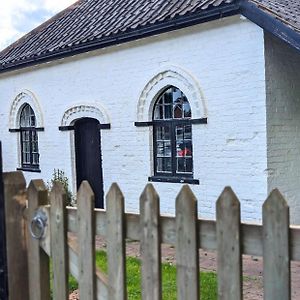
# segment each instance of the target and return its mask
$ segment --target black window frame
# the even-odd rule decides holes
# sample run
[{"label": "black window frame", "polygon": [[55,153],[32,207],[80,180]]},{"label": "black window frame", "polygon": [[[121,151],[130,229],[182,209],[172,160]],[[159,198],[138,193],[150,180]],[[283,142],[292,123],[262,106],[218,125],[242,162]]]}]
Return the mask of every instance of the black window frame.
[{"label": "black window frame", "polygon": [[[21,168],[18,168],[18,170],[37,172],[40,172],[40,165],[39,161],[40,153],[39,155],[38,134],[38,129],[36,126],[36,117],[34,112],[31,106],[27,103],[25,103],[22,108],[20,115],[20,136],[21,154],[20,152],[21,158]],[[29,107],[32,114],[29,118],[34,117],[34,124],[29,126],[22,126],[22,121],[21,123],[22,115],[27,107]],[[26,156],[29,152],[29,161],[24,162],[24,152]],[[27,143],[29,149],[30,150],[25,153],[24,146],[24,143]],[[27,133],[28,139],[29,140],[24,140],[24,135],[26,135]],[[34,155],[37,155],[37,163],[35,162]],[[34,151],[33,146],[34,148],[34,143],[36,143],[36,151]],[[37,138],[34,142],[33,138],[35,137]]]},{"label": "black window frame", "polygon": [[[186,99],[189,105],[189,101],[181,90],[175,86],[167,86],[160,94],[157,98],[153,107],[152,116],[153,133],[152,131],[153,139],[153,165],[154,169],[153,172],[154,176],[149,177],[149,181],[175,182],[184,183],[199,184],[199,180],[194,180],[194,174],[193,151],[192,116],[185,118],[175,118],[172,113],[172,118],[166,119],[155,119],[155,110],[160,100],[163,96],[170,88],[174,88],[179,90]],[[190,139],[191,159],[192,169],[190,173],[177,171],[177,159],[176,130],[176,126],[182,126],[186,125],[190,126]],[[159,141],[157,137],[157,131],[159,127],[169,127],[170,142],[171,152],[171,172],[167,173],[166,171],[158,171],[158,159],[157,150]],[[174,109],[174,104],[172,106]]]}]

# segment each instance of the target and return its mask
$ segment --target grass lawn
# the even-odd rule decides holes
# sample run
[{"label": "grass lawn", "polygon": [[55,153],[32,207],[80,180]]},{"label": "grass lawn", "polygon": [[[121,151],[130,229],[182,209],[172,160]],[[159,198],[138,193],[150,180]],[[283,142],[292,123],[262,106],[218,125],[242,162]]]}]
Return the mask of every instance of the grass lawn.
[{"label": "grass lawn", "polygon": [[[140,260],[130,257],[126,257],[127,279],[127,283],[128,299],[133,300],[141,300],[141,264]],[[163,282],[162,286],[163,294],[163,299],[168,300],[176,300],[176,267],[172,265],[166,264],[162,264],[162,276]],[[200,280],[201,290],[201,300],[217,300],[217,281],[216,274],[212,272],[201,272]],[[103,272],[107,273],[107,266],[106,251],[97,251],[96,256],[96,264]],[[70,287],[70,292],[78,288],[76,280],[71,276],[69,281]]]}]

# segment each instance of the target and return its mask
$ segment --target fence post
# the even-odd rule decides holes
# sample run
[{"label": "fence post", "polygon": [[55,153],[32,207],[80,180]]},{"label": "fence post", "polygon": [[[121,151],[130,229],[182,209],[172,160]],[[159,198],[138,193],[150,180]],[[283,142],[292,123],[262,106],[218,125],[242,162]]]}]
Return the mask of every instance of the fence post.
[{"label": "fence post", "polygon": [[8,298],[8,294],[7,273],[7,265],[6,248],[6,244],[5,213],[4,193],[3,186],[3,179],[2,158],[2,152],[1,141],[0,143],[0,299],[7,300]]},{"label": "fence post", "polygon": [[161,246],[160,229],[160,220],[159,197],[152,184],[147,184],[140,198],[140,222],[142,266],[142,300],[158,300],[162,299],[161,274],[161,251],[160,244]]},{"label": "fence post", "polygon": [[285,200],[278,190],[274,189],[271,193],[263,205],[263,253],[264,275],[263,279],[264,283],[264,299],[280,300],[283,299],[289,300],[291,298],[290,273],[289,230],[289,208]]},{"label": "fence post", "polygon": [[26,245],[27,231],[25,218],[23,214],[26,207],[26,196],[25,192],[26,184],[23,174],[20,172],[3,173],[3,175],[5,202],[6,228],[7,248],[7,257],[8,279],[9,299],[14,300],[29,300],[28,275],[27,250]]},{"label": "fence post", "polygon": [[95,262],[95,220],[94,215],[95,199],[94,194],[88,182],[87,181],[83,181],[80,186],[77,196],[77,210],[78,232],[79,256],[78,264],[79,266],[79,291],[80,299],[91,300],[96,300],[96,289]]},{"label": "fence post", "polygon": [[61,183],[54,183],[50,196],[50,202],[51,206],[50,211],[50,221],[51,243],[52,260],[53,268],[53,300],[68,300],[69,297],[68,292],[68,266],[69,262],[68,257],[67,230],[67,222],[66,199],[66,194],[63,187]]},{"label": "fence post", "polygon": [[216,225],[217,243],[218,288],[218,299],[223,300],[229,300],[233,299],[238,300],[242,299],[242,267],[240,221],[240,203],[236,196],[230,187],[226,187],[218,199],[216,206],[216,215],[217,221]]},{"label": "fence post", "polygon": [[126,257],[125,248],[125,233],[124,210],[124,198],[122,193],[117,184],[114,183],[111,187],[106,197],[107,217],[107,229],[106,233],[107,239],[108,272],[109,280],[109,300],[122,300],[127,299],[126,286],[126,268],[125,255]]},{"label": "fence post", "polygon": [[[49,258],[48,256],[39,245],[39,240],[33,238],[29,235],[28,242],[28,257],[29,279],[29,286],[30,300],[50,300],[50,286],[49,263]],[[44,205],[48,204],[48,192],[42,180],[32,180],[29,185],[28,190],[28,223],[30,223],[36,211],[40,205]]]},{"label": "fence post", "polygon": [[181,190],[176,199],[176,255],[177,277],[177,299],[184,300],[188,299],[193,300],[199,299],[199,262],[198,239],[198,221],[197,200],[192,191],[188,185],[184,185]]}]

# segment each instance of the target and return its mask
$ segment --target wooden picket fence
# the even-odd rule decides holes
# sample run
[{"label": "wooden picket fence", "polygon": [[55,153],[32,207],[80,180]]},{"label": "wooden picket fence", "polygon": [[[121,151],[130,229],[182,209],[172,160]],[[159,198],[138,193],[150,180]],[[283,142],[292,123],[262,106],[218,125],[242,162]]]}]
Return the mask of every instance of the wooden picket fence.
[{"label": "wooden picket fence", "polygon": [[[273,300],[291,300],[290,273],[290,260],[300,260],[300,229],[289,225],[289,209],[284,199],[278,190],[274,190],[263,205],[263,225],[245,224],[240,221],[240,202],[230,187],[226,187],[216,202],[216,221],[198,218],[197,199],[188,186],[183,186],[176,199],[176,217],[160,216],[159,196],[150,183],[146,186],[140,198],[140,214],[124,213],[124,198],[117,184],[112,185],[106,197],[106,210],[94,209],[94,198],[92,190],[87,182],[82,183],[77,195],[77,208],[65,207],[66,196],[61,185],[55,184],[48,199],[48,192],[42,180],[33,180],[25,192],[25,181],[21,173],[4,173],[4,186],[6,202],[11,202],[12,211],[8,213],[7,231],[16,230],[10,227],[17,225],[19,231],[22,226],[18,225],[24,213],[30,228],[31,221],[38,213],[47,217],[46,228],[42,239],[38,240],[31,237],[29,231],[23,234],[27,239],[27,248],[21,240],[16,242],[13,254],[23,257],[28,254],[29,295],[12,287],[12,280],[20,280],[17,275],[9,274],[10,293],[15,293],[10,299],[50,300],[49,260],[51,256],[54,276],[53,283],[53,299],[59,300],[68,299],[68,276],[70,272],[79,282],[80,299],[126,299],[125,238],[139,240],[141,244],[142,277],[142,298],[151,300],[162,299],[161,274],[161,243],[174,245],[176,250],[177,280],[177,299],[190,300],[202,298],[199,286],[199,248],[217,251],[218,283],[218,299],[227,300],[242,300],[242,254],[263,256],[264,278],[264,299]],[[108,275],[104,274],[95,267],[95,234],[107,237]],[[77,235],[77,242],[68,242],[68,231]],[[19,269],[25,279],[27,270],[24,263]],[[27,198],[29,208],[25,208]],[[8,234],[11,244],[13,238]]]}]

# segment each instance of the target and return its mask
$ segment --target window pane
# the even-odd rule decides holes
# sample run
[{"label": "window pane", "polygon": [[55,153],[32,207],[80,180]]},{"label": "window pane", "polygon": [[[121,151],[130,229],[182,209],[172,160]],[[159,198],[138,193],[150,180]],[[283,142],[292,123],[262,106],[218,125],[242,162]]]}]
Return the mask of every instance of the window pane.
[{"label": "window pane", "polygon": [[20,126],[23,127],[35,127],[36,125],[36,120],[35,115],[30,105],[26,104],[23,108],[21,112],[20,119]]},{"label": "window pane", "polygon": [[184,138],[187,139],[191,139],[192,137],[192,126],[190,125],[185,125],[184,128]]},{"label": "window pane", "polygon": [[180,173],[192,173],[192,158],[178,157],[176,158],[177,162],[177,172]]},{"label": "window pane", "polygon": [[30,153],[26,153],[26,159],[25,163],[30,164]]},{"label": "window pane", "polygon": [[164,142],[157,142],[157,156],[163,156],[164,154]]},{"label": "window pane", "polygon": [[177,172],[178,172],[182,173],[185,172],[185,159],[183,158],[177,158]]},{"label": "window pane", "polygon": [[177,141],[181,140],[182,141],[184,137],[183,133],[184,127],[182,126],[176,126],[176,139]]},{"label": "window pane", "polygon": [[36,142],[32,142],[32,152],[38,152],[38,143]]},{"label": "window pane", "polygon": [[172,93],[171,89],[169,89],[165,92],[164,97],[164,103],[167,104],[172,104],[173,100],[172,102],[173,98],[172,95],[171,91]]},{"label": "window pane", "polygon": [[157,158],[157,172],[167,173],[171,173],[171,158]]},{"label": "window pane", "polygon": [[185,159],[186,167],[186,172],[192,173],[193,169],[192,160],[192,158],[187,158]]},{"label": "window pane", "polygon": [[183,105],[179,104],[175,106],[174,109],[174,118],[179,119],[181,119],[183,117],[182,112],[182,106]]},{"label": "window pane", "polygon": [[158,99],[154,107],[153,120],[173,119],[171,118],[176,119],[191,118],[191,108],[187,98],[181,90],[173,86],[174,87],[167,88]]},{"label": "window pane", "polygon": [[191,125],[178,125],[180,126],[176,126],[176,165],[177,167],[176,172],[179,173],[187,173],[191,174],[193,170],[192,159],[192,129]]},{"label": "window pane", "polygon": [[175,87],[173,87],[173,102],[176,103],[181,103],[182,99],[181,101],[183,95],[184,95],[181,91],[181,90]]},{"label": "window pane", "polygon": [[184,147],[183,156],[187,156],[191,157],[192,155],[192,145],[191,141],[185,141],[184,143]]},{"label": "window pane", "polygon": [[160,126],[158,127],[157,128],[157,138],[158,142],[160,140],[170,140],[170,130],[169,126],[163,126],[165,127]]},{"label": "window pane", "polygon": [[159,126],[155,128],[156,132],[156,159],[157,165],[156,172],[167,173],[168,173],[172,172],[171,163],[171,155],[172,157],[171,150],[170,130],[170,126]]},{"label": "window pane", "polygon": [[26,153],[24,151],[22,154],[22,161],[25,162],[26,162]]},{"label": "window pane", "polygon": [[172,105],[165,105],[165,119],[172,119]]},{"label": "window pane", "polygon": [[184,118],[191,118],[191,109],[190,105],[187,101],[185,97],[186,102],[185,100],[184,105]]},{"label": "window pane", "polygon": [[30,151],[30,146],[28,142],[24,142],[23,144],[23,148],[24,152],[29,153]]},{"label": "window pane", "polygon": [[154,117],[156,119],[163,119],[163,107],[162,105],[158,105],[157,107],[156,105]]},{"label": "window pane", "polygon": [[30,118],[30,125],[31,127],[35,127],[35,117],[33,114]]},{"label": "window pane", "polygon": [[38,153],[33,153],[32,157],[33,159],[32,163],[36,165],[39,163],[39,157]]}]

